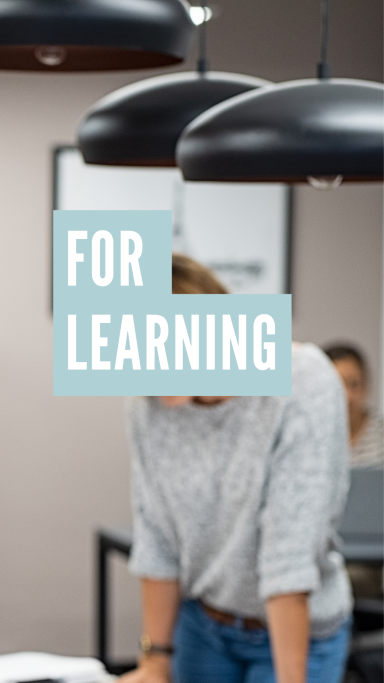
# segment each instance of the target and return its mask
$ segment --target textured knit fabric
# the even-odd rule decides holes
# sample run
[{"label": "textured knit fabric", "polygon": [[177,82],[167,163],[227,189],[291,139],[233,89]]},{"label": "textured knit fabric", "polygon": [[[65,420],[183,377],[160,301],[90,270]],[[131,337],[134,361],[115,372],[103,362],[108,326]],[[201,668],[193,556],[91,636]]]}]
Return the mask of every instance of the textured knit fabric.
[{"label": "textured knit fabric", "polygon": [[363,432],[360,437],[351,448],[351,465],[355,468],[383,468],[384,462],[384,448],[383,425],[383,417],[376,415],[370,416]]},{"label": "textured knit fabric", "polygon": [[133,483],[134,541],[130,568],[137,575],[161,579],[179,578],[184,599],[200,598],[217,609],[266,620],[264,602],[271,596],[294,592],[310,592],[310,611],[313,637],[327,637],[336,631],[349,614],[351,607],[349,584],[337,546],[336,526],[342,512],[348,487],[348,451],[344,393],[333,366],[317,347],[307,343],[293,353],[293,388],[291,397],[238,397],[210,406],[192,403],[176,408],[166,408],[157,397],[140,398],[129,403],[128,418],[133,449]]}]

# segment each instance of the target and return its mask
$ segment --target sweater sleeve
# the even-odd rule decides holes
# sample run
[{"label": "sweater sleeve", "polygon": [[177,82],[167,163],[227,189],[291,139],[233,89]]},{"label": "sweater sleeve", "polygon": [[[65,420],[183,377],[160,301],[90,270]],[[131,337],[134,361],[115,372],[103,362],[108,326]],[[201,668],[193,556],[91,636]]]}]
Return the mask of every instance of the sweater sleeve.
[{"label": "sweater sleeve", "polygon": [[311,592],[319,589],[321,568],[318,558],[326,556],[326,551],[331,549],[335,526],[342,511],[348,488],[348,460],[347,427],[344,395],[338,378],[326,361],[320,358],[320,367],[314,371],[300,373],[293,381],[293,395],[287,401],[278,436],[271,456],[264,503],[261,515],[261,540],[258,568],[261,597],[265,600],[274,595],[301,592]]},{"label": "sweater sleeve", "polygon": [[145,430],[145,421],[140,413],[140,409],[144,410],[146,406],[142,405],[129,413],[128,435],[131,446],[131,454],[133,530],[133,543],[129,566],[131,571],[138,576],[159,579],[173,579],[178,578],[179,571],[178,566],[177,538],[163,495],[156,482],[156,472],[146,444]]}]

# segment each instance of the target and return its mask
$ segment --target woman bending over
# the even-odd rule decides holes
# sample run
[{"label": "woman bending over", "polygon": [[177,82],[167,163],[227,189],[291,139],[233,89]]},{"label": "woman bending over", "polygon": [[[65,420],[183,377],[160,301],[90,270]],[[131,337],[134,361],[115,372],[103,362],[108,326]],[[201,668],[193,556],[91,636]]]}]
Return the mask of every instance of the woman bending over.
[{"label": "woman bending over", "polygon": [[[342,558],[337,549],[336,526],[342,511],[348,486],[348,461],[345,404],[342,387],[330,360],[313,344],[293,345],[293,388],[291,397],[244,397],[172,396],[138,398],[129,403],[128,416],[133,458],[134,541],[130,567],[142,580],[144,634],[141,640],[143,653],[137,670],[121,678],[122,683],[341,683],[348,645],[351,604],[350,589]],[[186,257],[173,256],[173,293],[226,293],[210,272]]]}]

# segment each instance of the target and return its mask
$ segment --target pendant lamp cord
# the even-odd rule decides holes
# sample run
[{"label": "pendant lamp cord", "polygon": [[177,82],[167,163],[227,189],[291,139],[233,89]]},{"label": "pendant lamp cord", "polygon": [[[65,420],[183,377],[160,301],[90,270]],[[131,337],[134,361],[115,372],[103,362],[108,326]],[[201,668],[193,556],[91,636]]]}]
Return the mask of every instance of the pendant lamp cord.
[{"label": "pendant lamp cord", "polygon": [[328,63],[328,53],[329,31],[329,8],[330,0],[321,0],[321,54],[320,61],[317,66],[317,77],[320,79],[326,79],[330,78],[330,67]]},{"label": "pendant lamp cord", "polygon": [[204,15],[203,21],[200,25],[199,38],[199,55],[197,63],[197,69],[200,75],[204,75],[208,70],[207,53],[207,31],[206,27],[207,21],[207,14],[205,4],[206,0],[201,0],[201,7],[203,11]]}]

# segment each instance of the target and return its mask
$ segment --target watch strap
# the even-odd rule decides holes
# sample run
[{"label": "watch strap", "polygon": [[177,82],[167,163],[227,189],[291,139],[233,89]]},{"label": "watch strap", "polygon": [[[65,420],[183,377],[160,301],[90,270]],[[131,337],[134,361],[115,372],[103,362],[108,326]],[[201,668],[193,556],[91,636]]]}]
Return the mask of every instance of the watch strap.
[{"label": "watch strap", "polygon": [[152,642],[151,638],[146,634],[145,634],[140,637],[139,642],[141,651],[144,655],[157,654],[162,654],[170,656],[174,653],[174,648],[171,644],[169,645],[160,645]]}]

